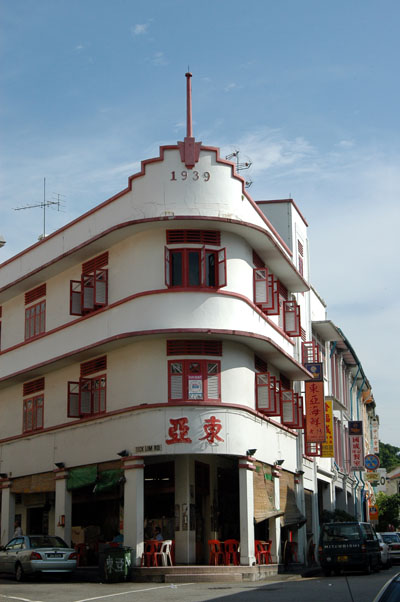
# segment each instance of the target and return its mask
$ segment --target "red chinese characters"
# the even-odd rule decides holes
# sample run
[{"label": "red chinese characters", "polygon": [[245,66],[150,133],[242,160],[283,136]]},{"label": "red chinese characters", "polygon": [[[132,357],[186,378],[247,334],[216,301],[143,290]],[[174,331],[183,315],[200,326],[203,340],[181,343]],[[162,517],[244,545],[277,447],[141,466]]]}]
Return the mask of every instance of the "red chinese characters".
[{"label": "red chinese characters", "polygon": [[184,417],[177,419],[170,419],[171,426],[168,430],[168,434],[170,437],[170,439],[166,439],[166,444],[170,445],[177,443],[192,443],[192,440],[187,436],[189,432],[188,418]]},{"label": "red chinese characters", "polygon": [[198,439],[201,440],[207,440],[211,445],[217,441],[223,441],[225,440],[218,436],[218,434],[221,431],[222,427],[221,421],[214,416],[212,416],[208,419],[206,419],[203,425],[203,428],[205,432],[205,436]]},{"label": "red chinese characters", "polygon": [[305,384],[306,410],[306,438],[307,442],[321,443],[326,441],[325,416],[325,408],[324,399],[323,382],[307,381]]},{"label": "red chinese characters", "polygon": [[[168,430],[169,438],[166,439],[166,444],[171,445],[181,443],[192,443],[192,439],[188,436],[190,431],[189,420],[186,416],[181,418],[173,419],[174,418],[168,419],[171,425]],[[223,442],[224,440],[219,434],[222,429],[222,425],[221,420],[212,415],[211,417],[206,418],[202,426],[205,434],[204,436],[198,438],[199,441],[206,441],[210,444],[218,444],[218,442]]]}]

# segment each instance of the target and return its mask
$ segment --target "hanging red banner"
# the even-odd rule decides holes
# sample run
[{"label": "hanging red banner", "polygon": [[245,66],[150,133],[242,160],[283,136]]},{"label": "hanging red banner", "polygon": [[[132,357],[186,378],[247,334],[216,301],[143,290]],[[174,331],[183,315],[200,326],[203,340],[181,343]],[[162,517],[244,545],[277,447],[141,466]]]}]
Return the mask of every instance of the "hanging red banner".
[{"label": "hanging red banner", "polygon": [[326,440],[325,414],[324,391],[324,383],[321,381],[305,381],[305,388],[306,410],[306,438],[307,442],[322,443]]}]

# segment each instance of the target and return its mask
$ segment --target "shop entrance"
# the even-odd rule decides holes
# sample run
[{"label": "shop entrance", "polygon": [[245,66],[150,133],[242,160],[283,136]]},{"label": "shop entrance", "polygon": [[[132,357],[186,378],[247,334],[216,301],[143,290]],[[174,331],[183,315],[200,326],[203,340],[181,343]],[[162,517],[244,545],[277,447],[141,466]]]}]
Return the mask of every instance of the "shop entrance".
[{"label": "shop entrance", "polygon": [[218,467],[217,473],[218,497],[218,518],[217,522],[219,537],[223,541],[227,539],[235,539],[240,540],[240,519],[239,496],[239,476],[237,467],[228,468],[222,467]]},{"label": "shop entrance", "polygon": [[42,507],[33,507],[27,509],[27,533],[34,535],[38,535],[42,534],[47,535],[48,533],[48,522],[49,524],[48,515],[49,513]]},{"label": "shop entrance", "polygon": [[144,471],[144,505],[145,527],[145,539],[152,539],[154,536],[154,531],[155,527],[160,527],[162,535],[164,539],[174,539],[174,515],[175,493],[175,478],[174,461],[161,463],[146,464]]},{"label": "shop entrance", "polygon": [[207,524],[206,518],[209,514],[210,502],[210,466],[202,462],[195,461],[195,517],[196,547],[196,564],[205,564],[207,551],[207,532],[210,528]]}]

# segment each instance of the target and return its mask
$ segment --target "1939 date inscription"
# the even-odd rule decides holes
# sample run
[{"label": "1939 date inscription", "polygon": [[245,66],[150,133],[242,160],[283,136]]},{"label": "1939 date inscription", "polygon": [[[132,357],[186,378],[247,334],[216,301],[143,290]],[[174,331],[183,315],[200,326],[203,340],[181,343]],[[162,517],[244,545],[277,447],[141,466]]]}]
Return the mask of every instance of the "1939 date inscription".
[{"label": "1939 date inscription", "polygon": [[177,180],[184,181],[190,179],[194,181],[198,181],[203,180],[204,182],[208,182],[210,180],[211,176],[210,172],[206,171],[201,173],[195,170],[189,172],[186,170],[184,170],[179,173],[179,172],[172,171],[170,180],[173,181],[179,181]]}]

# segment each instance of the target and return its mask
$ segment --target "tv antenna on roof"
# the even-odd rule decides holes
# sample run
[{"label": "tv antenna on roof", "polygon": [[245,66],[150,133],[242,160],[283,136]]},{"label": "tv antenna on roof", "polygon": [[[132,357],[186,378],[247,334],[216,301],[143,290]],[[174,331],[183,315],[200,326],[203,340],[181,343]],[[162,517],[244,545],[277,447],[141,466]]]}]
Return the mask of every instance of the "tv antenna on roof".
[{"label": "tv antenna on roof", "polygon": [[55,192],[57,200],[46,200],[46,178],[44,178],[43,183],[43,202],[36,204],[31,204],[20,207],[13,208],[16,210],[22,210],[34,208],[43,208],[43,233],[39,236],[39,240],[45,239],[46,234],[46,207],[57,206],[57,210],[60,211],[62,201],[60,197],[65,196]]},{"label": "tv antenna on roof", "polygon": [[[250,168],[252,164],[253,163],[249,160],[245,162],[240,162],[239,157],[240,152],[238,149],[224,157],[228,160],[236,159],[236,171],[238,172],[244,170],[246,170]],[[245,187],[248,188],[252,185],[252,181],[249,177],[249,179],[245,181]]]}]

